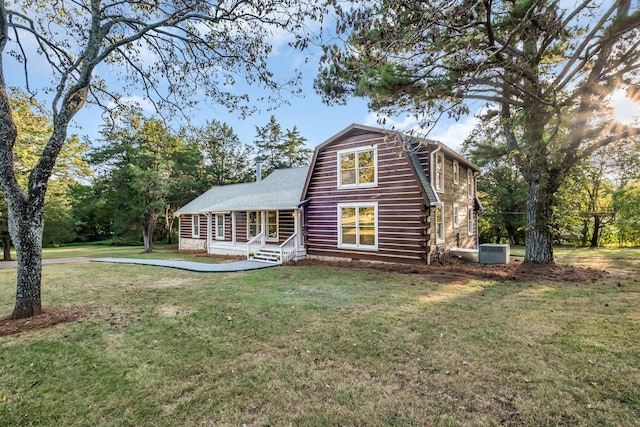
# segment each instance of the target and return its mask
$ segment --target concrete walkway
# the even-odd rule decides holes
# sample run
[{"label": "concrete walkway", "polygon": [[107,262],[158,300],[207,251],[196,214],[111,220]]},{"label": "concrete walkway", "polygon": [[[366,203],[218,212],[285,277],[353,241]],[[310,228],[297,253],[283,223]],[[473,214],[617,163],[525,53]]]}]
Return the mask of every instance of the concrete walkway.
[{"label": "concrete walkway", "polygon": [[[78,257],[74,258],[43,259],[43,265],[54,264],[77,262],[103,262],[133,264],[157,266],[180,269],[197,272],[234,272],[252,270],[273,267],[278,265],[255,261],[244,260],[226,263],[215,264],[190,261],[172,260],[136,259],[108,257],[101,258],[83,257]],[[16,268],[18,262],[14,261],[0,262],[0,268]]]}]

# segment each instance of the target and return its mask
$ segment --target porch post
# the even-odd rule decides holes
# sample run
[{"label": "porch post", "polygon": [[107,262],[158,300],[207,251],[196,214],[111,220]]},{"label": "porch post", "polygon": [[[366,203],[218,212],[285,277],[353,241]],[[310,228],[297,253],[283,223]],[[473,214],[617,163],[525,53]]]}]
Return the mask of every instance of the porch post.
[{"label": "porch post", "polygon": [[210,249],[211,242],[212,228],[212,216],[211,212],[206,212],[207,218],[207,227],[206,248],[206,252],[209,253]]},{"label": "porch post", "polygon": [[232,239],[232,244],[235,245],[236,243],[236,211],[232,211],[231,214],[231,219],[232,225],[231,223]]},{"label": "porch post", "polygon": [[300,231],[300,220],[299,222],[300,210],[298,209],[294,209],[294,229],[297,236],[295,240],[295,247],[296,251],[299,247]]}]

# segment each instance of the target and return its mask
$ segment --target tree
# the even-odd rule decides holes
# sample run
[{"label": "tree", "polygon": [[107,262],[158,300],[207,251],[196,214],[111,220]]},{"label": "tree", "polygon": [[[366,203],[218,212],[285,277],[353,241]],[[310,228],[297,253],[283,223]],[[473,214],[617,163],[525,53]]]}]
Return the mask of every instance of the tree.
[{"label": "tree", "polygon": [[279,169],[299,166],[307,164],[311,157],[312,151],[305,146],[307,140],[299,132],[296,126],[291,130],[287,129],[283,132],[281,126],[277,121],[274,116],[271,116],[268,124],[262,127],[256,126],[256,139],[254,142],[257,148],[258,152],[257,160],[263,162],[263,171],[267,173],[275,169]]},{"label": "tree", "polygon": [[[14,319],[27,317],[41,313],[41,255],[44,203],[48,180],[65,141],[70,122],[88,100],[106,108],[138,90],[160,111],[183,111],[196,103],[195,94],[243,114],[251,110],[248,95],[230,92],[238,78],[275,90],[296,80],[280,82],[273,77],[267,63],[271,47],[269,43],[274,30],[302,31],[305,18],[318,12],[316,5],[290,0],[175,1],[165,0],[143,0],[123,2],[118,0],[81,0],[72,2],[27,0],[19,3],[0,2],[0,135],[0,183],[8,202],[8,227],[17,252],[18,263]],[[24,72],[16,81],[28,91],[39,92],[40,96],[49,97],[52,132],[30,173],[26,191],[19,185],[14,164],[14,147],[17,131],[9,100],[6,66],[14,58]],[[40,88],[32,86],[31,75],[40,64],[34,61],[37,55],[50,66],[51,84]],[[114,77],[122,87],[122,93],[115,92],[109,85]],[[304,47],[304,39],[295,42]],[[28,49],[33,42],[37,48]]]},{"label": "tree", "polygon": [[[81,142],[77,135],[72,135],[67,141],[59,155],[59,159],[52,171],[52,178],[49,184],[53,191],[48,191],[44,202],[47,227],[43,231],[43,241],[47,243],[58,243],[72,241],[76,238],[74,223],[71,212],[70,186],[92,174],[83,156],[87,149],[87,145]],[[14,89],[10,91],[10,102],[18,133],[14,146],[16,179],[23,190],[27,187],[29,174],[37,164],[38,153],[45,145],[52,131],[51,121],[47,116],[42,105],[20,90]],[[4,202],[0,208],[5,261],[10,259],[10,237],[8,233],[8,205]]]},{"label": "tree", "polygon": [[505,236],[508,243],[515,245],[521,245],[524,237],[524,213],[526,209],[526,186],[519,174],[512,158],[509,154],[503,137],[500,132],[496,133],[493,126],[490,122],[483,126],[477,127],[463,145],[463,150],[471,161],[479,166],[482,171],[477,183],[478,191],[484,207],[479,224],[481,241],[494,241],[500,244]]},{"label": "tree", "polygon": [[193,139],[201,146],[207,162],[207,172],[211,176],[213,185],[218,185],[245,182],[253,178],[253,170],[252,159],[254,152],[252,147],[242,144],[232,128],[227,124],[214,120],[206,123],[204,127],[196,130]]},{"label": "tree", "polygon": [[525,263],[554,263],[551,228],[556,192],[569,171],[582,160],[607,144],[640,133],[637,127],[619,124],[612,119],[607,99],[617,89],[624,89],[632,100],[640,98],[638,71],[640,67],[640,4],[629,0],[606,2],[585,1],[576,4],[574,9],[563,9],[563,3],[549,0],[455,1],[444,0],[405,2],[394,0],[363,1],[339,12],[337,31],[348,35],[346,47],[328,46],[315,86],[328,102],[343,102],[351,95],[367,97],[373,110],[392,115],[404,110],[425,118],[425,125],[431,125],[444,115],[455,118],[469,112],[469,102],[486,102],[499,113],[508,149],[527,185]]},{"label": "tree", "polygon": [[[176,171],[188,169],[188,165],[179,165],[177,161],[183,161],[194,153],[188,151],[193,147],[185,144],[182,139],[172,134],[159,119],[146,119],[139,113],[132,113],[113,128],[109,127],[104,131],[105,141],[91,155],[92,162],[104,171],[100,181],[107,208],[111,211],[116,233],[120,235],[126,235],[131,232],[142,234],[145,252],[152,252],[154,236],[159,216],[165,215],[165,223],[173,221],[173,208],[169,202],[172,184],[184,185],[185,179],[178,179]],[[166,226],[171,232],[171,224]],[[200,156],[197,160],[202,164]]]}]

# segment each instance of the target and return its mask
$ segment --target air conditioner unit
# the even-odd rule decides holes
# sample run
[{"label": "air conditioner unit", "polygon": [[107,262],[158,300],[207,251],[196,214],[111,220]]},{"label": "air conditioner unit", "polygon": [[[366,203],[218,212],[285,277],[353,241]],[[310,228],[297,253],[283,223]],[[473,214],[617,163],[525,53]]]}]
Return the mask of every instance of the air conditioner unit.
[{"label": "air conditioner unit", "polygon": [[479,262],[486,264],[508,264],[510,255],[510,246],[507,244],[480,244],[479,247]]}]

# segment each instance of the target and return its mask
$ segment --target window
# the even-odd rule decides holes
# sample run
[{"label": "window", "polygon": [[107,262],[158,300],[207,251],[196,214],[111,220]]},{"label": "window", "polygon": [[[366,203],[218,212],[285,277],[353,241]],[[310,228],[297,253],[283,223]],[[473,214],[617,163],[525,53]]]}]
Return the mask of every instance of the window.
[{"label": "window", "polygon": [[376,146],[352,150],[344,150],[338,152],[338,188],[360,187],[377,186],[377,153]]},{"label": "window", "polygon": [[467,169],[467,183],[468,197],[469,199],[473,198],[473,192],[474,194],[473,187],[473,177],[470,169]]},{"label": "window", "polygon": [[444,154],[440,152],[435,154],[435,160],[434,175],[435,185],[436,191],[440,192],[444,192]]},{"label": "window", "polygon": [[453,211],[452,218],[453,224],[452,222],[453,228],[458,228],[459,226],[459,205],[457,204],[453,204]]},{"label": "window", "polygon": [[200,234],[200,215],[192,215],[192,237],[197,238],[199,238]]},{"label": "window", "polygon": [[352,248],[377,249],[377,204],[338,204],[338,222],[339,226],[338,235],[338,247]]},{"label": "window", "polygon": [[455,184],[459,184],[459,163],[457,160],[453,160],[453,183]]},{"label": "window", "polygon": [[473,217],[473,207],[469,206],[467,210],[467,226],[468,234],[469,236],[473,235],[474,230]]},{"label": "window", "polygon": [[278,211],[267,211],[267,240],[278,241]]},{"label": "window", "polygon": [[224,240],[225,236],[224,219],[224,214],[216,214],[215,219],[215,233],[216,239],[220,240]]},{"label": "window", "polygon": [[444,242],[444,218],[443,205],[436,205],[435,219],[436,223],[435,225],[436,231],[436,243],[440,243]]},{"label": "window", "polygon": [[260,212],[248,212],[247,217],[247,238],[250,239],[258,235],[261,231],[261,217]]}]

